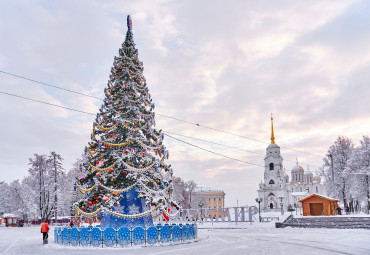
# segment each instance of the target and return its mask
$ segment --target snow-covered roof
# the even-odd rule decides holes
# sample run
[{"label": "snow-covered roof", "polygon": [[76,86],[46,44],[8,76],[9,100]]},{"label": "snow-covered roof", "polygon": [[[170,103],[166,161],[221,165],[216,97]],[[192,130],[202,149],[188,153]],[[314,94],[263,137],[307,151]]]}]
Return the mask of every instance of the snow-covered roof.
[{"label": "snow-covered roof", "polygon": [[292,196],[306,196],[309,194],[306,192],[292,192]]},{"label": "snow-covered roof", "polygon": [[313,173],[309,171],[307,171],[306,170],[305,175],[313,175]]},{"label": "snow-covered roof", "polygon": [[304,171],[304,170],[300,165],[296,164],[292,169],[292,171]]},{"label": "snow-covered roof", "polygon": [[216,192],[220,193],[224,191],[220,190],[217,190],[209,187],[198,187],[194,189],[194,192]]},{"label": "snow-covered roof", "polygon": [[8,217],[19,217],[17,215],[10,213],[4,213],[3,217],[5,218]]},{"label": "snow-covered roof", "polygon": [[276,144],[270,144],[269,143],[268,148],[278,148],[280,147]]},{"label": "snow-covered roof", "polygon": [[335,201],[339,202],[340,200],[326,196],[314,193],[315,194],[311,194],[310,196],[304,198],[297,202],[300,202],[314,196],[320,197],[331,201]]}]

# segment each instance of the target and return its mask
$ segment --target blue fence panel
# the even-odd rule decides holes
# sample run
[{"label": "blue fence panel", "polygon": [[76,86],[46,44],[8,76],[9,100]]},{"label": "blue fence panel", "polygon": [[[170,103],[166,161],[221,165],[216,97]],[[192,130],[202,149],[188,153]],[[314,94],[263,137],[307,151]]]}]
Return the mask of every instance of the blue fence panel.
[{"label": "blue fence panel", "polygon": [[120,228],[117,233],[117,238],[118,244],[120,244],[122,246],[129,246],[131,243],[131,230],[126,227],[122,227],[124,228]]},{"label": "blue fence panel", "polygon": [[188,229],[186,225],[183,225],[182,228],[182,241],[186,241],[188,238]]},{"label": "blue fence panel", "polygon": [[113,228],[109,227],[111,228],[106,228],[103,233],[103,237],[104,243],[106,246],[111,247],[115,245],[116,245],[116,232]]},{"label": "blue fence panel", "polygon": [[80,233],[80,245],[83,246],[88,246],[90,243],[90,231],[86,228],[81,228]]},{"label": "blue fence panel", "polygon": [[74,229],[73,227],[70,231],[70,243],[72,246],[76,246],[79,245],[79,231],[78,229],[74,227]]},{"label": "blue fence panel", "polygon": [[63,228],[63,233],[62,231],[63,235],[62,233],[63,237],[63,243],[64,245],[68,245],[69,243],[69,229],[67,228]]},{"label": "blue fence panel", "polygon": [[140,245],[145,243],[145,232],[144,228],[141,227],[137,227],[133,229],[132,234],[132,241],[134,245]]},{"label": "blue fence panel", "polygon": [[91,244],[96,247],[100,246],[102,243],[102,233],[100,229],[98,228],[93,228],[91,231]]},{"label": "blue fence panel", "polygon": [[172,241],[175,242],[180,242],[181,240],[181,228],[178,226],[176,225],[172,227]]},{"label": "blue fence panel", "polygon": [[58,244],[62,244],[62,228],[60,227],[57,228],[58,238],[57,237]]},{"label": "blue fence panel", "polygon": [[146,232],[147,232],[147,243],[150,244],[154,244],[158,243],[158,231],[157,227],[152,226],[148,228]]},{"label": "blue fence panel", "polygon": [[168,225],[166,226],[167,225],[163,226],[160,230],[160,242],[162,243],[166,243],[170,242],[170,229]]},{"label": "blue fence panel", "polygon": [[194,225],[192,224],[188,226],[189,230],[188,232],[189,240],[193,240],[194,238]]}]

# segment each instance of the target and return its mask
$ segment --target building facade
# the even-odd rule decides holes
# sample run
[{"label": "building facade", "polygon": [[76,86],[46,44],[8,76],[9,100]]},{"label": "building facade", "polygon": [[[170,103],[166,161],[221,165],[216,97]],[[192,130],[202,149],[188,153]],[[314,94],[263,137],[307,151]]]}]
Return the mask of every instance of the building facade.
[{"label": "building facade", "polygon": [[288,206],[297,207],[299,200],[311,194],[324,194],[324,188],[321,182],[321,178],[317,176],[314,176],[312,172],[304,170],[298,163],[292,168],[290,181],[289,175],[285,171],[283,165],[283,159],[281,155],[280,147],[275,142],[273,123],[273,119],[271,116],[271,142],[266,149],[266,155],[264,159],[265,163],[264,178],[259,185],[258,194],[258,199],[262,198],[261,209],[265,211],[279,209],[280,211],[282,204],[285,211]]},{"label": "building facade", "polygon": [[202,209],[207,209],[207,217],[209,217],[211,213],[211,209],[213,209],[213,213],[214,217],[220,216],[219,215],[219,209],[224,208],[225,202],[225,195],[224,191],[220,190],[213,189],[208,187],[197,187],[194,191],[192,195],[192,204],[193,209],[197,208]]}]

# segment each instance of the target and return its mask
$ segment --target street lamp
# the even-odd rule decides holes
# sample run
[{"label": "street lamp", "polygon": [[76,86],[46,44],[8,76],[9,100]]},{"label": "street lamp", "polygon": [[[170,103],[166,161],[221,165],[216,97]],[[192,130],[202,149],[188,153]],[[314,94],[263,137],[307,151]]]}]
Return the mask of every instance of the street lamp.
[{"label": "street lamp", "polygon": [[254,200],[258,203],[259,215],[259,222],[261,222],[260,207],[260,203],[264,200],[261,198],[257,198]]},{"label": "street lamp", "polygon": [[200,213],[201,221],[203,221],[202,212],[202,208],[204,205],[202,201],[200,201],[198,205],[200,208]]},{"label": "street lamp", "polygon": [[284,197],[279,197],[280,201],[281,211],[281,215],[284,215],[283,205],[283,201]]}]

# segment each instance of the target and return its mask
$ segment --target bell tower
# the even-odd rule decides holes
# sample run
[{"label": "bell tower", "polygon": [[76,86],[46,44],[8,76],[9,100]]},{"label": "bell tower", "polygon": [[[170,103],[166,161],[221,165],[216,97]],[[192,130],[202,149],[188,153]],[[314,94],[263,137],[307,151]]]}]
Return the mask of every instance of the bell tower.
[{"label": "bell tower", "polygon": [[283,159],[280,153],[280,148],[275,142],[274,130],[273,121],[273,117],[271,113],[271,142],[266,149],[266,155],[264,159],[265,163],[264,176],[264,182],[260,184],[259,194],[259,198],[263,198],[263,209],[275,209],[280,208],[280,203],[278,197],[284,196],[285,185],[283,167]]}]

